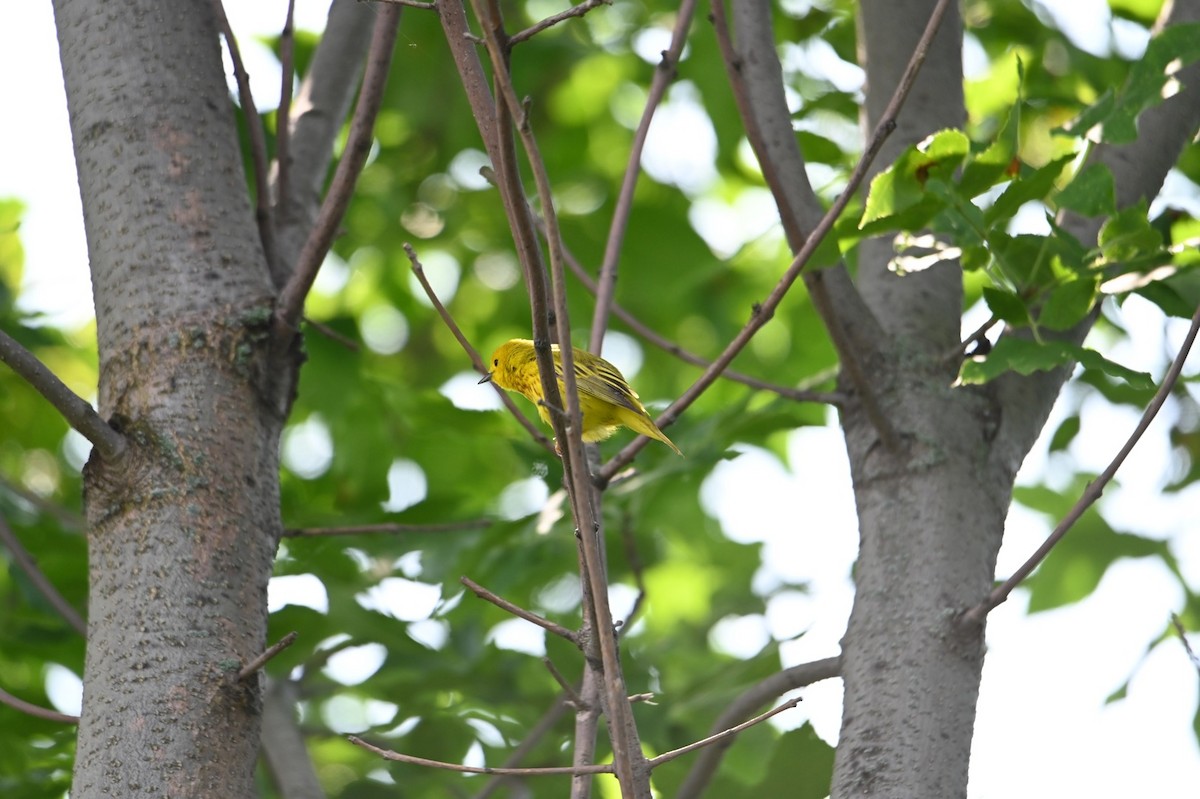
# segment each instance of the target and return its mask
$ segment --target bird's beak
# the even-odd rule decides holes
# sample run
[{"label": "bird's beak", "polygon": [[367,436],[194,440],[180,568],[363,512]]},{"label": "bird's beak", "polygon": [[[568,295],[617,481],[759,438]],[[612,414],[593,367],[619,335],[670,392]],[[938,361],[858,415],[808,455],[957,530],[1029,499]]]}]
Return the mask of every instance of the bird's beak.
[{"label": "bird's beak", "polygon": [[483,377],[479,380],[477,384],[482,384],[487,382],[491,382],[492,378],[492,372],[489,372]]}]

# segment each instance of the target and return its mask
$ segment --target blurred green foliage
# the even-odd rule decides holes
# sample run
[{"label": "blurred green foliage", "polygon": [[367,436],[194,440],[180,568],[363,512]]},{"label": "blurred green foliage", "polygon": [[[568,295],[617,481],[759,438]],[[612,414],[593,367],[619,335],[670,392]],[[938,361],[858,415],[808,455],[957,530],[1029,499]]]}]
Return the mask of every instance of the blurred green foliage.
[{"label": "blurred green foliage", "polygon": [[[284,539],[276,574],[313,577],[310,593],[272,613],[270,635],[302,634],[267,670],[302,678],[303,721],[320,778],[329,796],[435,796],[476,791],[484,779],[380,762],[340,740],[339,732],[363,732],[409,754],[459,762],[476,746],[497,764],[554,704],[561,690],[536,656],[495,646],[490,636],[509,616],[462,589],[461,575],[570,628],[579,622],[575,538],[567,518],[547,519],[520,489],[558,490],[560,466],[503,413],[481,409],[492,397],[413,279],[402,245],[411,242],[456,322],[481,353],[530,330],[529,309],[498,194],[478,175],[482,146],[435,16],[406,9],[372,156],[306,315],[364,346],[355,351],[310,329],[300,391],[283,447],[282,508],[286,527],[309,528],[393,522],[418,525],[486,519],[477,529]],[[1102,170],[1075,171],[1076,140],[1054,132],[1086,110],[1123,130],[1148,99],[1144,85],[1093,106],[1130,74],[1129,59],[1085,53],[1019,2],[966,0],[963,19],[988,64],[967,81],[968,124],[904,155],[838,229],[849,262],[864,219],[874,232],[931,229],[965,250],[967,300],[1012,323],[1060,329],[1081,320],[1099,290],[1098,256],[1134,272],[1169,261],[1180,271],[1139,289],[1168,313],[1190,315],[1200,294],[1188,254],[1164,249],[1196,235],[1196,222],[1177,208],[1149,220],[1144,207],[1110,221],[1097,254],[1060,237],[1011,235],[1006,225],[1030,199],[1096,214],[1113,212],[1111,176]],[[611,578],[627,599],[644,583],[646,604],[622,640],[630,691],[654,691],[670,701],[635,709],[647,749],[663,752],[700,738],[730,699],[781,665],[774,642],[744,661],[713,650],[708,635],[718,618],[763,612],[772,594],[749,588],[763,561],[758,546],[733,543],[697,502],[701,482],[737,441],[783,453],[786,431],[825,422],[824,407],[796,404],[722,380],[668,430],[687,458],[652,445],[638,457],[638,478],[607,493],[604,506]],[[643,173],[621,256],[617,302],[663,336],[711,358],[736,334],[790,260],[779,226],[762,222],[763,181],[746,145],[710,25],[698,19],[664,112],[698,110],[714,134],[713,179],[685,190]],[[672,4],[617,1],[520,44],[512,60],[517,91],[532,98],[532,123],[557,193],[565,243],[593,275],[602,256],[637,117],[676,10]],[[62,419],[9,370],[0,368],[0,511],[51,581],[81,610],[86,600],[86,551],[79,524],[30,500],[31,496],[78,514],[81,466]],[[824,42],[841,60],[854,62],[856,3],[787,3],[775,13],[798,133],[823,198],[834,196],[857,158],[858,91],[794,66],[796,48]],[[47,706],[46,675],[52,663],[82,674],[83,644],[4,551],[0,556],[0,689]],[[807,725],[787,733],[757,726],[733,746],[710,796],[826,795],[833,752]],[[808,299],[798,288],[733,367],[779,384],[830,389],[837,358]],[[85,397],[95,394],[95,351],[91,333],[42,327],[14,307],[22,266],[16,203],[0,203],[0,324]],[[1080,600],[1119,557],[1155,557],[1179,572],[1166,545],[1111,529],[1095,511],[1029,583],[1034,611]],[[68,782],[74,730],[0,707],[0,795],[15,797],[61,796]],[[683,392],[701,372],[632,336],[643,362],[626,373],[652,411]],[[1078,392],[1140,407],[1149,395],[1144,377],[1093,353]],[[1007,369],[1050,368],[1082,354],[1039,347],[1039,340],[984,362],[979,381]],[[383,664],[356,684],[345,685],[325,666],[336,650],[372,644],[382,647]],[[530,751],[523,765],[562,765],[572,730],[568,715]],[[1172,432],[1189,484],[1200,469],[1195,403]],[[370,598],[416,582],[438,598],[427,608],[378,610]],[[575,344],[587,341],[593,297],[572,277],[567,284]],[[1057,518],[1079,493],[1023,488],[1016,500]],[[560,6],[534,1],[507,6],[510,31],[531,23]],[[1132,24],[1149,26],[1159,3],[1113,0],[1113,11]],[[551,638],[546,652],[570,681],[580,673],[578,652]],[[656,786],[668,796],[686,775],[686,759],[656,773]],[[530,797],[561,796],[567,778],[526,782]],[[1079,430],[1078,400],[1053,439],[1065,449]],[[1185,175],[1200,177],[1200,149],[1193,143],[1180,163]],[[301,36],[296,49],[303,69],[316,40]],[[1200,624],[1191,592],[1184,621]],[[608,456],[629,439],[621,435],[601,447]],[[996,191],[988,208],[973,202]]]}]

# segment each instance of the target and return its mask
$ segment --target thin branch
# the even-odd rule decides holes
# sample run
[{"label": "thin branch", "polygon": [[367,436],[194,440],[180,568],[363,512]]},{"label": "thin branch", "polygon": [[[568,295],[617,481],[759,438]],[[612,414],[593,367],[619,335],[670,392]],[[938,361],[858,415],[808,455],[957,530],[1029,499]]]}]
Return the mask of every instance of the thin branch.
[{"label": "thin branch", "polygon": [[612,0],[584,0],[586,1],[544,19],[530,27],[510,37],[508,41],[510,47],[514,46],[561,22],[576,17],[580,17],[599,6],[611,5]]},{"label": "thin branch", "polygon": [[543,656],[541,660],[544,666],[562,690],[568,704],[573,707],[578,709],[584,707],[583,701],[573,686],[568,682],[549,657]]},{"label": "thin branch", "polygon": [[[470,343],[452,316],[437,296],[427,279],[422,265],[411,245],[406,242],[403,246],[412,266],[414,274],[434,308],[470,359],[475,369],[483,375],[489,374],[491,370]],[[554,445],[519,409],[509,394],[494,383],[489,383],[507,409],[529,433],[536,443],[549,452],[554,452]]]},{"label": "thin branch", "polygon": [[0,475],[0,489],[7,491],[41,511],[52,516],[63,526],[75,532],[81,531],[86,526],[82,516],[54,502],[50,501]]},{"label": "thin branch", "polygon": [[463,575],[459,581],[479,597],[516,616],[540,627],[578,646],[577,635],[572,631],[522,608],[498,596]]},{"label": "thin branch", "polygon": [[626,511],[622,517],[621,536],[627,564],[634,578],[635,584],[638,590],[633,606],[622,622],[621,632],[628,631],[643,606],[647,593],[644,577],[644,567],[632,529],[632,515]]},{"label": "thin branch", "polygon": [[[702,376],[655,421],[660,429],[667,427],[706,390],[759,330],[772,318],[781,301],[831,230],[863,181],[872,162],[895,127],[895,119],[915,80],[917,72],[927,53],[929,44],[949,5],[949,0],[939,0],[901,80],[879,123],[869,144],[853,171],[844,189],[807,237],[784,274],[761,305],[755,307],[750,319]],[[875,404],[864,375],[860,375],[861,380],[855,380],[864,408],[886,445],[893,449],[898,448],[898,436]],[[640,437],[623,449],[602,468],[596,478],[597,484],[604,487],[648,442]]]},{"label": "thin branch", "polygon": [[372,0],[373,2],[416,8],[430,10],[437,10],[438,6],[437,2],[423,2],[420,0]]},{"label": "thin branch", "polygon": [[1186,631],[1181,620],[1177,614],[1171,613],[1171,620],[1172,624],[1179,636],[1183,646],[1191,662],[1196,669],[1200,672],[1200,659],[1192,648],[1186,636]]},{"label": "thin branch", "polygon": [[1011,593],[1042,561],[1091,505],[1095,503],[1160,410],[1177,382],[1200,328],[1200,308],[1192,317],[1190,327],[1180,348],[1154,397],[1148,405],[1134,430],[1108,466],[1097,478],[1088,485],[1076,503],[1032,556],[1006,580],[992,591],[982,602],[966,611],[962,617],[963,622],[980,625],[988,613],[1006,600]]},{"label": "thin branch", "polygon": [[653,768],[696,750],[719,742],[727,738],[734,736],[747,729],[763,722],[778,714],[795,707],[801,701],[801,697],[796,697],[773,709],[742,723],[714,735],[680,748],[659,755],[649,760],[650,767]]},{"label": "thin branch", "polygon": [[338,332],[331,327],[313,320],[306,316],[304,319],[305,324],[319,334],[344,347],[350,351],[356,353],[361,351],[361,347],[358,342]]},{"label": "thin branch", "polygon": [[291,164],[291,112],[295,79],[295,55],[294,14],[295,0],[288,0],[288,4],[284,27],[280,35],[280,52],[281,74],[280,101],[276,113],[276,195],[280,203],[285,203],[290,196]]},{"label": "thin branch", "polygon": [[377,524],[354,525],[335,527],[299,528],[285,529],[283,537],[299,538],[304,537],[328,537],[370,534],[396,534],[453,532],[465,530],[486,528],[495,522],[491,519],[482,518],[457,522],[420,524],[385,523]]},{"label": "thin branch", "polygon": [[297,259],[293,272],[280,294],[276,309],[276,324],[281,334],[294,330],[302,314],[304,303],[353,195],[355,184],[371,148],[373,126],[381,104],[393,52],[401,9],[396,6],[386,6],[380,9],[376,20],[361,89],[344,151],[314,224]]},{"label": "thin branch", "polygon": [[[710,361],[685,349],[673,341],[658,333],[613,299],[610,309],[611,314],[619,319],[633,332],[649,343],[685,362],[704,369],[711,365]],[[731,369],[725,369],[720,377],[760,390],[768,391],[797,402],[811,402],[838,405],[846,398],[838,392],[820,392],[774,384]],[[583,267],[571,251],[564,246],[564,256],[566,264],[588,291],[595,295],[598,289],[597,282]],[[544,224],[539,217],[535,218],[544,233]]]},{"label": "thin branch", "polygon": [[[568,707],[566,696],[560,695],[542,717],[530,730],[523,740],[505,759],[501,768],[515,768],[553,728],[565,714]],[[494,793],[505,781],[502,775],[497,775],[497,779],[490,780],[472,799],[486,799]]]},{"label": "thin branch", "polygon": [[[740,722],[765,703],[772,702],[789,691],[837,676],[840,672],[840,658],[835,657],[798,665],[773,674],[752,686],[737,697],[721,712],[711,727],[714,734]],[[708,786],[722,759],[735,739],[727,738],[715,746],[709,747],[698,756],[674,799],[698,799]]]},{"label": "thin branch", "polygon": [[0,702],[28,715],[46,720],[70,724],[78,724],[80,720],[78,716],[61,713],[26,702],[1,689],[0,690]]},{"label": "thin branch", "polygon": [[247,664],[239,671],[237,677],[239,681],[243,681],[255,674],[269,661],[295,642],[298,636],[296,630],[288,633],[277,642]]},{"label": "thin branch", "polygon": [[39,360],[4,331],[0,330],[0,359],[25,380],[58,410],[70,425],[92,443],[100,455],[107,461],[114,461],[123,455],[127,446],[126,438],[106,423],[87,402],[74,393]]},{"label": "thin branch", "polygon": [[0,540],[9,550],[15,563],[24,571],[32,584],[66,621],[83,637],[87,637],[87,626],[82,616],[62,595],[36,564],[35,560],[24,547],[4,517],[0,514]]},{"label": "thin branch", "polygon": [[417,757],[379,748],[369,744],[356,736],[351,735],[346,738],[352,743],[383,758],[394,761],[463,773],[514,776],[577,775],[613,774],[613,765],[570,766],[566,767],[511,768],[499,767],[475,767]]},{"label": "thin branch", "polygon": [[983,339],[988,331],[1001,321],[996,315],[991,315],[988,319],[970,334],[961,341],[959,345],[946,355],[943,360],[948,361],[954,361],[959,360],[965,356],[971,345]]},{"label": "thin branch", "polygon": [[641,157],[653,117],[676,73],[676,68],[683,50],[696,8],[696,0],[682,0],[676,15],[675,25],[668,49],[662,52],[662,57],[653,77],[642,116],[634,133],[627,165],[617,199],[598,279],[589,350],[599,354],[614,298],[618,262],[625,238],[629,218],[632,211],[633,196],[641,169]]},{"label": "thin branch", "polygon": [[277,257],[273,216],[270,198],[268,171],[268,160],[264,130],[251,92],[249,76],[245,69],[234,35],[221,0],[212,0],[211,4],[220,29],[226,41],[238,88],[239,100],[247,128],[256,193],[256,218],[260,239],[268,265],[273,268]]}]

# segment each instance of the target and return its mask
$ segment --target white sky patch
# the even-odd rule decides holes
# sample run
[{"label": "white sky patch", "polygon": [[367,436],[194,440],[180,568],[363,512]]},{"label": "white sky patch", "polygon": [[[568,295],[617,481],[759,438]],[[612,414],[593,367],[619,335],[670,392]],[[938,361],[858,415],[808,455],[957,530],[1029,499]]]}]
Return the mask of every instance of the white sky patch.
[{"label": "white sky patch", "polygon": [[495,390],[488,385],[479,385],[480,376],[474,372],[462,372],[449,379],[439,388],[439,392],[445,397],[456,407],[463,410],[478,411],[489,411],[498,410],[504,406]]},{"label": "white sky patch", "polygon": [[691,225],[717,257],[728,258],[734,255],[745,245],[763,235],[779,224],[777,208],[770,192],[764,188],[750,188],[738,193],[732,202],[712,195],[699,198],[690,205],[688,216]]},{"label": "white sky patch", "polygon": [[47,696],[51,704],[58,712],[77,716],[81,714],[83,685],[81,678],[68,668],[56,663],[51,663],[45,670],[45,688]]},{"label": "white sky patch", "polygon": [[617,368],[628,381],[632,381],[640,371],[644,360],[642,348],[635,338],[617,331],[607,331],[603,340],[601,351],[602,356]]},{"label": "white sky patch", "polygon": [[319,415],[314,413],[303,422],[288,427],[284,432],[281,455],[284,466],[298,476],[305,479],[314,479],[324,474],[331,464],[334,452],[332,439],[329,429]]},{"label": "white sky patch", "polygon": [[384,304],[377,304],[366,310],[359,319],[360,330],[364,343],[374,352],[384,355],[391,355],[401,351],[409,339],[409,326],[406,318],[401,311],[390,305]]},{"label": "white sky patch", "polygon": [[510,619],[499,623],[490,629],[486,636],[486,640],[501,649],[520,652],[538,657],[546,655],[545,638],[545,630],[522,619]]},{"label": "white sky patch", "polygon": [[388,577],[355,596],[355,600],[365,609],[379,612],[401,621],[415,622],[428,619],[437,607],[441,597],[441,589],[439,585],[430,584],[399,577]]},{"label": "white sky patch", "polygon": [[369,643],[363,645],[346,648],[330,656],[322,671],[331,679],[343,685],[349,686],[361,684],[377,672],[386,660],[387,650],[383,645],[376,643]]},{"label": "white sky patch", "polygon": [[497,515],[506,520],[516,520],[539,512],[549,498],[549,488],[541,477],[529,477],[511,483],[502,490],[497,501]]},{"label": "white sky patch", "polygon": [[423,470],[416,462],[408,459],[396,459],[389,467],[387,478],[390,498],[380,505],[385,511],[396,513],[413,506],[424,500],[427,495],[427,479]]},{"label": "white sky patch", "polygon": [[465,190],[477,191],[487,189],[490,185],[486,178],[481,174],[481,168],[490,167],[490,159],[483,151],[472,149],[465,149],[456,154],[449,165],[449,174],[458,187]]},{"label": "white sky patch", "polygon": [[[441,250],[417,250],[418,257],[424,269],[425,276],[438,299],[446,306],[451,302],[457,290],[462,269],[457,259]],[[414,298],[425,307],[434,307],[414,274],[410,270],[408,278],[408,287]]]},{"label": "white sky patch", "polygon": [[1082,50],[1098,57],[1107,57],[1111,49],[1111,11],[1106,0],[1058,0],[1051,2],[1044,0],[1033,0],[1032,7],[1035,13],[1041,20],[1060,30],[1071,43]]},{"label": "white sky patch", "polygon": [[718,176],[715,165],[717,142],[715,130],[694,85],[687,81],[682,81],[672,87],[665,102],[657,109],[650,127],[642,157],[642,166],[650,176],[659,182],[676,186],[686,194],[695,195],[714,183]]},{"label": "white sky patch", "polygon": [[758,613],[740,616],[731,615],[721,619],[710,629],[708,639],[710,647],[717,652],[743,660],[754,658],[770,640],[765,618]]},{"label": "white sky patch", "polygon": [[431,650],[439,650],[443,648],[448,640],[450,632],[449,623],[439,619],[426,619],[410,623],[407,628],[407,633],[414,641]]},{"label": "white sky patch", "polygon": [[299,574],[295,575],[283,575],[271,577],[268,586],[268,611],[273,613],[288,605],[307,607],[323,614],[328,613],[329,603],[327,591],[321,580],[312,574]]},{"label": "white sky patch", "polygon": [[799,73],[810,78],[822,79],[833,85],[839,92],[854,93],[862,89],[865,83],[865,73],[862,68],[841,58],[830,44],[821,38],[813,37],[798,43],[783,43],[780,55],[783,72],[788,75]]}]

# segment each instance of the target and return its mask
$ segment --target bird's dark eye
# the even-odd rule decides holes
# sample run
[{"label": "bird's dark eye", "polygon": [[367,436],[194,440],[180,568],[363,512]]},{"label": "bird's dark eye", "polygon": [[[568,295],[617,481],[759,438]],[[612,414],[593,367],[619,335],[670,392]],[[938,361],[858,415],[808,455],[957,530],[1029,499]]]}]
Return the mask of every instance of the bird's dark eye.
[{"label": "bird's dark eye", "polygon": [[495,367],[498,367],[499,365],[499,361],[498,359],[494,359],[493,363]]}]

